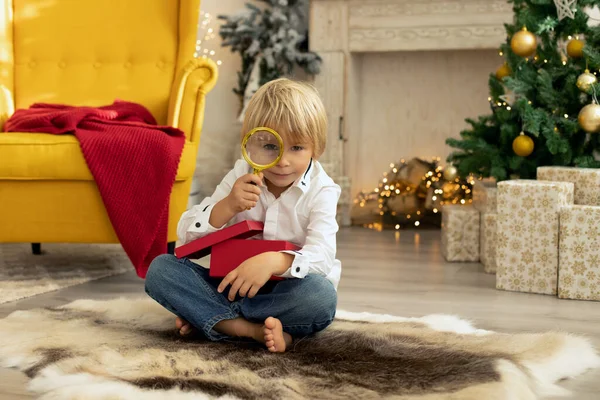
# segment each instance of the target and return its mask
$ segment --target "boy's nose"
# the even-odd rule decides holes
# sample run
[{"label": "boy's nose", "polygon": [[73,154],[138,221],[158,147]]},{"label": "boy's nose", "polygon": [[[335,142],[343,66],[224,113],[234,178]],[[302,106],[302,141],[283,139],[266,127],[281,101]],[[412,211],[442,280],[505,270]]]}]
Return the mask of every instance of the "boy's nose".
[{"label": "boy's nose", "polygon": [[289,161],[287,159],[287,155],[285,151],[282,156],[277,165],[280,167],[286,167],[289,165]]}]

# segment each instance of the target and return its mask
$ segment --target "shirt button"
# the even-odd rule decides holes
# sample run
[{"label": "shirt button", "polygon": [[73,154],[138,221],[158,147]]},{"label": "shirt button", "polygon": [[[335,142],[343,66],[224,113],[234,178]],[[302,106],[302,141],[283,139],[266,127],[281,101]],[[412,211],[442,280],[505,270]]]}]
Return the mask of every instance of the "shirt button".
[{"label": "shirt button", "polygon": [[195,227],[198,228],[202,227],[201,226],[201,224],[202,223],[199,222],[195,223]]},{"label": "shirt button", "polygon": [[296,270],[296,272],[300,272],[300,267],[297,267]]}]

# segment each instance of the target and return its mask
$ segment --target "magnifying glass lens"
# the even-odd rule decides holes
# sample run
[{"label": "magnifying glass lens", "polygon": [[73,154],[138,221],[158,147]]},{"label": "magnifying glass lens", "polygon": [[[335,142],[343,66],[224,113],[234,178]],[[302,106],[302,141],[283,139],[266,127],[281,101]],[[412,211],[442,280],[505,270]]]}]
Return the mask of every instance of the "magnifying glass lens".
[{"label": "magnifying glass lens", "polygon": [[250,160],[255,164],[260,165],[268,165],[276,161],[280,153],[280,147],[278,139],[272,133],[265,131],[258,131],[249,138],[246,144],[246,151]]}]

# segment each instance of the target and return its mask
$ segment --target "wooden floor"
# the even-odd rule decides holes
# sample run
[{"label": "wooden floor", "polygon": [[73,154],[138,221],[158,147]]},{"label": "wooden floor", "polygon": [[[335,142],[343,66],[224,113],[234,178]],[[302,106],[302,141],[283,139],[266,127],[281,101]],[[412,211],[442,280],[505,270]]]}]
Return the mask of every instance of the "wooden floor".
[{"label": "wooden floor", "polygon": [[[449,313],[473,320],[480,328],[508,332],[543,331],[556,329],[587,335],[600,349],[600,303],[592,302],[559,300],[555,297],[495,291],[495,277],[484,273],[480,264],[446,264],[440,254],[439,231],[390,231],[378,232],[356,228],[342,230],[338,237],[338,255],[343,265],[342,279],[339,288],[339,307],[346,310],[393,314],[403,316],[420,316],[433,313]],[[107,299],[119,296],[143,296],[143,283],[132,273],[108,278],[0,306],[0,319],[15,310],[59,305],[81,298]],[[600,399],[600,370],[595,370],[562,385],[574,392],[574,400]],[[23,374],[13,370],[0,369],[0,399],[31,399],[25,390],[26,380]]]}]

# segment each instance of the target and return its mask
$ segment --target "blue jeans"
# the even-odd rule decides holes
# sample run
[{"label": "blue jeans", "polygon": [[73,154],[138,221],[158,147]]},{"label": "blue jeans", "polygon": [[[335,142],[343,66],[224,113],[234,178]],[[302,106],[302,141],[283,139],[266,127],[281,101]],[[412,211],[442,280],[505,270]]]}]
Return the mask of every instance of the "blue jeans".
[{"label": "blue jeans", "polygon": [[220,321],[242,317],[249,321],[262,324],[267,317],[279,318],[283,326],[283,330],[293,337],[302,337],[321,331],[331,324],[335,315],[337,300],[337,295],[332,283],[322,276],[311,274],[302,279],[291,278],[280,281],[268,281],[254,298],[238,297],[231,303],[227,297],[230,286],[221,294],[216,290],[222,278],[210,278],[208,270],[185,258],[179,259],[172,255],[165,254],[158,257],[151,263],[146,277],[145,286],[146,293],[169,311],[184,319],[203,332],[209,340],[221,340],[228,337],[217,332],[212,328]]}]

